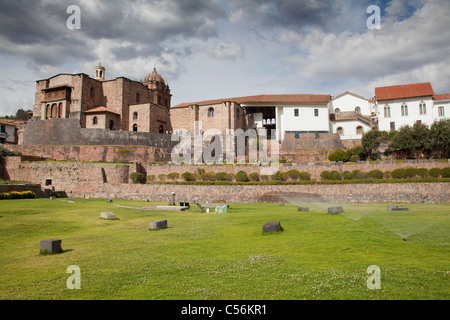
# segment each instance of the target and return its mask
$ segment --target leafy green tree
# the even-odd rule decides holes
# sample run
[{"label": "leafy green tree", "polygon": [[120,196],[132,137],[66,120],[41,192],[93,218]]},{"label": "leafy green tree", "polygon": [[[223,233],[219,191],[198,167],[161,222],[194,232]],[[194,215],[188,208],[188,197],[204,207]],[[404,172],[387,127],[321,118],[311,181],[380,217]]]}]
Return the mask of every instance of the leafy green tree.
[{"label": "leafy green tree", "polygon": [[450,158],[450,119],[442,120],[433,123],[430,128],[431,150],[432,155],[438,158]]},{"label": "leafy green tree", "polygon": [[380,145],[383,141],[383,139],[382,135],[380,131],[376,129],[372,129],[372,130],[364,134],[363,135],[361,142],[361,144],[364,150],[364,153],[369,157],[373,159],[376,152]]}]

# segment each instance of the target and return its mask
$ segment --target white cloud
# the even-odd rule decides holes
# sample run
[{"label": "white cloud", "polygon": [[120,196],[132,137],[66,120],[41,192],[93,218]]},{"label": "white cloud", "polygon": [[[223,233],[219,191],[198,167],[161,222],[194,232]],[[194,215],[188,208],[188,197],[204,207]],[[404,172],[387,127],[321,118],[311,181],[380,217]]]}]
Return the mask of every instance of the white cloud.
[{"label": "white cloud", "polygon": [[[301,53],[288,57],[286,61],[297,69],[301,76],[317,80],[330,81],[342,79],[356,79],[362,81],[371,81],[378,78],[387,79],[396,75],[400,83],[404,83],[404,77],[425,81],[437,78],[438,65],[448,66],[448,52],[450,52],[450,24],[448,18],[450,11],[450,1],[430,1],[413,16],[401,22],[389,21],[384,23],[381,30],[368,30],[363,34],[346,32],[337,35],[325,33],[316,29],[304,37],[298,37],[298,43]],[[296,38],[296,34],[284,34],[282,39]],[[444,81],[450,87],[449,79]]]}]

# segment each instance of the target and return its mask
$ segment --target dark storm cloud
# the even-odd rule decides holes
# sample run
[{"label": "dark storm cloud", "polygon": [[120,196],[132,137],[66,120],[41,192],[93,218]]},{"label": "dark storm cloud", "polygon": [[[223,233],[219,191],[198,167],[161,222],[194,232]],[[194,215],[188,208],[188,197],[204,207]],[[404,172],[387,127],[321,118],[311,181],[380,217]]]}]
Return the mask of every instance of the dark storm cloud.
[{"label": "dark storm cloud", "polygon": [[[104,0],[88,1],[78,0],[56,1],[2,0],[0,4],[0,53],[25,56],[40,64],[57,65],[63,63],[65,58],[75,57],[77,59],[95,59],[94,51],[97,41],[104,39],[118,42],[112,51],[118,58],[127,59],[144,55],[156,55],[162,51],[164,42],[174,41],[181,36],[185,39],[194,38],[207,38],[216,36],[216,28],[214,20],[225,16],[225,12],[214,2],[207,0],[180,0],[152,1],[134,0],[130,1],[116,0]],[[81,10],[81,30],[68,30],[66,22],[70,15],[66,11],[69,5],[78,5]]]}]

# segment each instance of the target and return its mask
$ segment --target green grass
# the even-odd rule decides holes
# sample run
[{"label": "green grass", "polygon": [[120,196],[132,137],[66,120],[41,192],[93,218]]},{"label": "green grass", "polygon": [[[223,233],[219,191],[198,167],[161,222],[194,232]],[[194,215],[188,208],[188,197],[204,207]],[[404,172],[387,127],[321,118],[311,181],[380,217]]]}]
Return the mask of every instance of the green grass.
[{"label": "green grass", "polygon": [[[71,199],[76,203],[70,203],[66,200],[31,199],[27,200],[4,200],[0,202],[0,299],[92,299],[229,300],[369,299],[450,299],[449,205],[424,204],[404,205],[411,209],[407,212],[387,212],[386,208],[389,204],[288,204],[283,208],[278,204],[231,204],[227,214],[203,213],[195,206],[184,212],[144,211],[113,206],[104,200],[88,199]],[[40,239],[62,239],[63,254],[40,255]],[[72,265],[80,266],[81,273],[81,290],[68,290],[66,283],[68,277],[67,268]],[[381,290],[369,290],[366,285],[369,275],[366,271],[372,264],[381,268]],[[284,232],[275,234],[262,234],[263,223],[280,220]],[[167,218],[169,229],[149,231],[149,222]],[[141,207],[158,204],[154,203],[114,200],[114,204]],[[100,211],[113,211],[120,220],[110,221],[100,219]],[[344,206],[345,214],[327,215],[327,206]],[[296,212],[299,205],[310,207],[310,212]]]}]

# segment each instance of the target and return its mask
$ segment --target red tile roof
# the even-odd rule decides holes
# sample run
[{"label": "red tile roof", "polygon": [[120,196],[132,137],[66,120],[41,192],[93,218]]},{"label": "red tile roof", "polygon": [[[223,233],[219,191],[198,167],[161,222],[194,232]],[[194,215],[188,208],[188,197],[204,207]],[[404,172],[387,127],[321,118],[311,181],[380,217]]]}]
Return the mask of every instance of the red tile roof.
[{"label": "red tile roof", "polygon": [[176,108],[186,107],[192,105],[200,105],[198,106],[217,104],[228,101],[235,102],[241,104],[257,104],[259,103],[264,104],[277,103],[286,104],[290,103],[313,104],[327,104],[331,99],[330,95],[299,94],[298,94],[276,94],[272,95],[260,95],[240,97],[230,98],[211,100],[207,100],[198,102],[184,103],[171,107]]},{"label": "red tile roof", "polygon": [[378,101],[396,99],[427,96],[433,96],[434,92],[430,83],[426,82],[427,83],[419,83],[413,84],[392,86],[375,88],[375,96]]},{"label": "red tile roof", "polygon": [[120,114],[111,110],[106,108],[106,107],[101,106],[99,107],[93,108],[86,111],[84,112],[87,113],[101,113],[106,112],[120,115]]},{"label": "red tile roof", "polygon": [[450,93],[448,94],[434,95],[433,98],[435,100],[445,100],[450,99]]}]

